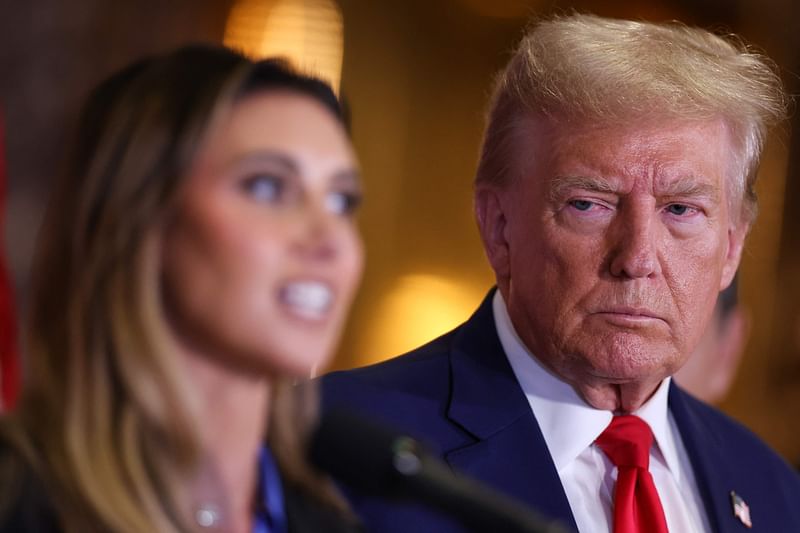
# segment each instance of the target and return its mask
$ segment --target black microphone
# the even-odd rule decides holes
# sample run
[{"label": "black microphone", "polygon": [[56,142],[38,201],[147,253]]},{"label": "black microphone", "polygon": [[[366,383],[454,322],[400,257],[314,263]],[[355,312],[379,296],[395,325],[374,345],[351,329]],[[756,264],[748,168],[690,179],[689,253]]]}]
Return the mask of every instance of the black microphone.
[{"label": "black microphone", "polygon": [[474,531],[501,531],[511,533],[566,533],[566,529],[558,523],[546,520],[524,505],[476,481],[454,473],[449,466],[426,451],[420,443],[412,438],[345,411],[333,410],[326,413],[312,436],[310,452],[312,463],[338,480],[357,490],[392,499],[415,500],[429,505],[452,516]]}]

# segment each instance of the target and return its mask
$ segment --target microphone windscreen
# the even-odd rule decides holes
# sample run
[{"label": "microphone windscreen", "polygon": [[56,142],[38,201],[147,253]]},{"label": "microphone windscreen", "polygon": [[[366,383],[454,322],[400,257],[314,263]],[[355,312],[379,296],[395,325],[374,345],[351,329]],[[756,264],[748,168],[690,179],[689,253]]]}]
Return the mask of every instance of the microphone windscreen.
[{"label": "microphone windscreen", "polygon": [[543,520],[534,512],[518,502],[474,480],[455,474],[448,465],[429,453],[413,438],[346,411],[332,410],[325,413],[312,436],[310,447],[310,459],[315,466],[350,487],[370,495],[393,499],[411,500],[427,504],[459,521],[472,531],[502,531],[506,533],[532,533],[536,532],[563,533],[564,529],[556,523]]},{"label": "microphone windscreen", "polygon": [[395,463],[398,453],[404,450],[418,451],[419,447],[418,443],[412,439],[391,429],[343,410],[332,410],[325,413],[312,436],[310,450],[310,459],[315,466],[341,481],[358,489],[368,491],[373,494],[393,495],[397,496],[402,489],[402,481]]}]

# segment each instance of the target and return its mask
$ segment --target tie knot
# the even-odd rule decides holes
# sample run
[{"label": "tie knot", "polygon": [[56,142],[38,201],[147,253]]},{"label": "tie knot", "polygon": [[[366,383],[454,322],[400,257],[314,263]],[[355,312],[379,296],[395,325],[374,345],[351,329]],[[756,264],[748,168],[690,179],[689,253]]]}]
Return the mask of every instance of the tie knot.
[{"label": "tie knot", "polygon": [[617,467],[638,467],[647,470],[649,466],[649,451],[653,441],[653,434],[648,424],[639,417],[631,415],[614,416],[609,425],[598,438],[595,442]]}]

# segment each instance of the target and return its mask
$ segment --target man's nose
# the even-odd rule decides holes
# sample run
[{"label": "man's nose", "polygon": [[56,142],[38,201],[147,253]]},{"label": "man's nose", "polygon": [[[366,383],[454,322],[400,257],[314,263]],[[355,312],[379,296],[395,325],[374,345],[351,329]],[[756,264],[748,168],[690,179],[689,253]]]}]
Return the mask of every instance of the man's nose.
[{"label": "man's nose", "polygon": [[657,215],[649,206],[627,206],[614,222],[611,229],[613,233],[611,237],[612,248],[610,266],[611,274],[616,277],[633,279],[654,277],[662,273],[658,255],[658,233],[659,227]]}]

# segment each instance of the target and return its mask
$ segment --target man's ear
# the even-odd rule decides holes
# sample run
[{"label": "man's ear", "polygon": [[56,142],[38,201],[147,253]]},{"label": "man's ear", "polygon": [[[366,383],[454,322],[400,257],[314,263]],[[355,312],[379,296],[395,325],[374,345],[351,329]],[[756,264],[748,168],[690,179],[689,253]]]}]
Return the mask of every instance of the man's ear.
[{"label": "man's ear", "polygon": [[719,291],[721,291],[728,287],[732,281],[738,269],[740,262],[745,240],[749,230],[749,226],[745,223],[741,223],[733,225],[728,229],[728,250],[723,269]]},{"label": "man's ear", "polygon": [[502,280],[507,280],[510,274],[509,261],[510,257],[506,231],[506,215],[502,191],[493,186],[478,186],[475,193],[475,213],[481,236],[488,259],[496,275],[498,282],[502,284]]}]

